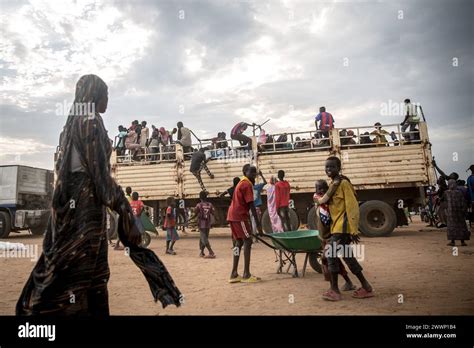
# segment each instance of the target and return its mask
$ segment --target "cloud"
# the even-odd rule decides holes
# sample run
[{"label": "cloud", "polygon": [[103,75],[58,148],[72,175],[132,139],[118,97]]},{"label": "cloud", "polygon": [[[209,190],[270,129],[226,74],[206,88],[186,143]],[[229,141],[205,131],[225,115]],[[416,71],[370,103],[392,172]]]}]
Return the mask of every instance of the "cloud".
[{"label": "cloud", "polygon": [[[109,85],[109,108],[103,118],[112,136],[119,124],[128,125],[133,119],[146,120],[151,124],[173,128],[179,119],[205,138],[222,131],[229,133],[235,123],[242,120],[261,122],[271,118],[265,129],[270,132],[299,131],[314,128],[314,115],[323,104],[334,115],[338,128],[370,125],[378,121],[387,124],[401,123],[400,117],[383,115],[381,103],[400,102],[407,97],[422,104],[427,118],[434,153],[443,169],[459,171],[472,162],[473,106],[472,101],[474,77],[472,43],[472,2],[461,0],[451,2],[437,1],[362,2],[258,1],[186,1],[158,2],[137,0],[131,1],[25,2],[3,8],[0,54],[1,88],[1,136],[30,139],[51,146],[56,143],[65,118],[54,115],[56,103],[71,102],[75,81],[83,73],[97,72]],[[452,152],[459,152],[458,161],[453,161]]]}]

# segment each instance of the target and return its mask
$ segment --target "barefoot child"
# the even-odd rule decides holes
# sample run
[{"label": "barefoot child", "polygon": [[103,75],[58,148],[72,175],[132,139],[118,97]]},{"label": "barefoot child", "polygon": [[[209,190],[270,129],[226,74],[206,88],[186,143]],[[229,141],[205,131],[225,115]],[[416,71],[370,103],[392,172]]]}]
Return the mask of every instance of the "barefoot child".
[{"label": "barefoot child", "polygon": [[[335,252],[341,245],[344,250],[343,259],[351,271],[359,280],[362,286],[351,295],[358,299],[374,297],[373,289],[362,273],[362,268],[357,260],[352,253],[348,253],[346,246],[353,242],[358,244],[359,238],[358,234],[359,214],[359,207],[354,190],[350,182],[346,177],[342,177],[340,184],[336,188],[331,200],[329,202],[329,210],[331,219],[330,236],[328,243],[331,252],[327,253],[328,267],[330,274],[330,280],[331,288],[322,295],[323,299],[331,301],[338,301],[342,299],[338,284],[338,275],[340,271],[340,263],[337,261],[338,257]],[[341,162],[339,158],[333,156],[326,159],[325,169],[326,173],[333,181],[340,176]]]},{"label": "barefoot child", "polygon": [[174,197],[167,197],[167,206],[166,215],[165,219],[164,226],[167,232],[166,245],[166,254],[175,255],[177,254],[174,250],[174,245],[177,240],[179,240],[179,236],[176,229],[176,203]]},{"label": "barefoot child", "polygon": [[[324,275],[326,281],[330,281],[330,277],[328,267],[328,262],[325,255],[326,245],[330,237],[330,224],[331,220],[327,203],[333,195],[341,181],[341,177],[336,177],[330,188],[325,180],[317,180],[315,186],[316,192],[313,197],[316,208],[316,219],[317,227],[320,233],[323,243],[322,266]],[[344,291],[348,291],[356,289],[349,277],[347,272],[341,260],[337,259],[339,265],[340,273],[346,282],[342,289]]]},{"label": "barefoot child", "polygon": [[[234,242],[233,255],[233,265],[229,281],[229,283],[255,283],[261,279],[250,274],[250,262],[252,239],[252,228],[251,230],[249,210],[256,220],[258,233],[262,234],[261,222],[257,215],[254,203],[254,198],[253,187],[257,173],[256,166],[245,165],[244,175],[238,184],[233,195],[232,201],[227,216],[227,220],[230,224],[232,236]],[[244,269],[242,277],[238,274],[238,266],[242,245],[244,256]]]},{"label": "barefoot child", "polygon": [[[195,209],[195,213],[197,217],[198,221],[198,225],[200,232],[200,242],[199,240],[200,255],[198,256],[205,258],[215,258],[215,255],[210,245],[209,240],[209,234],[211,226],[211,220],[214,215],[214,209],[213,204],[207,201],[207,191],[200,191],[200,198],[201,202],[196,205]],[[205,256],[204,252],[205,247],[209,250],[209,255]]]}]

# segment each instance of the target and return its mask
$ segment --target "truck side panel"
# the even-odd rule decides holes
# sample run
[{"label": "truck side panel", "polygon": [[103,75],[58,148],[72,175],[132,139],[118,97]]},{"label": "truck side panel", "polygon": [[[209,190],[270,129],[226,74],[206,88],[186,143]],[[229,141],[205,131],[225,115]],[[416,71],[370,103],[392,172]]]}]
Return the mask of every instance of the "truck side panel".
[{"label": "truck side panel", "polygon": [[2,166],[0,169],[0,205],[16,205],[18,200],[17,193],[18,166]]},{"label": "truck side panel", "polygon": [[47,175],[48,171],[43,169],[20,166],[18,168],[19,172],[18,177],[18,193],[27,194],[33,194],[46,195],[48,192],[48,177]]},{"label": "truck side panel", "polygon": [[286,178],[289,182],[292,188],[292,192],[314,192],[314,188],[315,180],[328,178],[326,177],[324,165],[326,158],[330,156],[329,151],[319,151],[315,152],[307,152],[279,154],[265,155],[259,156],[258,163],[258,169],[261,169],[268,182],[271,175],[277,176],[278,170],[284,170]]},{"label": "truck side panel", "polygon": [[[212,180],[204,170],[200,173],[204,184],[209,192],[211,196],[213,196],[221,193],[228,189],[232,185],[234,177],[242,177],[242,168],[245,163],[249,163],[250,159],[246,162],[245,160],[241,161],[228,162],[221,160],[212,160],[207,163],[208,168],[215,177]],[[201,188],[196,178],[189,170],[190,161],[186,161],[184,164],[183,173],[183,189],[185,198],[198,198]]]},{"label": "truck side panel", "polygon": [[374,185],[379,184],[383,185],[399,183],[408,186],[420,186],[429,184],[428,172],[424,158],[424,152],[423,145],[419,144],[415,144],[408,146],[399,146],[368,148],[360,148],[341,151],[341,157],[343,173],[350,178],[356,189],[361,189],[366,187],[366,185]]},{"label": "truck side panel", "polygon": [[163,200],[170,196],[176,196],[178,193],[177,174],[176,163],[160,163],[160,164],[120,166],[120,168],[115,171],[115,180],[121,185],[123,189],[128,186],[132,187],[133,191],[139,192],[142,199],[149,200]]}]

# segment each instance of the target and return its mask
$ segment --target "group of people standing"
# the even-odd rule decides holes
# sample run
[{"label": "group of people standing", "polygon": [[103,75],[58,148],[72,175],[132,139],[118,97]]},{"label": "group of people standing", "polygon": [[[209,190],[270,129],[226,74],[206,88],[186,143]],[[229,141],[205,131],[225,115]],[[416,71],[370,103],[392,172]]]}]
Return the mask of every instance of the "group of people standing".
[{"label": "group of people standing", "polygon": [[[317,180],[316,185],[315,203],[317,207],[317,223],[325,241],[325,252],[327,263],[327,275],[330,282],[330,289],[323,293],[323,299],[331,301],[338,301],[342,299],[338,283],[338,275],[342,274],[346,282],[342,290],[355,290],[352,296],[356,298],[367,298],[375,296],[372,287],[363,275],[361,267],[354,255],[343,254],[343,259],[351,271],[361,282],[361,287],[356,291],[337,253],[333,252],[327,249],[335,249],[340,245],[346,245],[359,242],[358,232],[359,208],[354,190],[348,178],[340,174],[341,162],[337,157],[329,157],[326,162],[326,173],[331,180],[329,188],[325,180]],[[233,263],[229,283],[254,283],[262,280],[250,272],[251,248],[253,241],[252,234],[251,217],[255,222],[255,233],[263,235],[261,217],[257,210],[259,199],[255,191],[264,187],[255,182],[258,175],[262,177],[263,183],[267,182],[253,165],[247,164],[242,168],[244,176],[232,187],[223,194],[230,194],[232,199],[227,216],[227,220],[230,225],[234,246],[233,251]],[[278,182],[272,177],[270,184],[267,188],[267,199],[273,232],[277,233],[291,228],[288,215],[289,208],[290,186],[284,178],[285,172],[281,170],[278,173]],[[238,271],[239,260],[243,248],[244,266],[241,276]]]},{"label": "group of people standing", "polygon": [[467,225],[466,220],[472,221],[472,213],[474,205],[474,165],[471,165],[468,170],[471,170],[471,174],[467,180],[467,188],[464,181],[459,179],[458,173],[453,172],[447,176],[439,167],[434,159],[432,163],[435,169],[440,175],[437,182],[438,186],[438,191],[430,190],[428,197],[428,204],[430,212],[430,224],[427,226],[433,226],[437,223],[434,220],[434,207],[437,206],[437,216],[439,220],[438,227],[447,227],[447,232],[448,246],[454,246],[456,239],[460,241],[462,246],[466,246],[465,241],[470,239],[470,232]]}]

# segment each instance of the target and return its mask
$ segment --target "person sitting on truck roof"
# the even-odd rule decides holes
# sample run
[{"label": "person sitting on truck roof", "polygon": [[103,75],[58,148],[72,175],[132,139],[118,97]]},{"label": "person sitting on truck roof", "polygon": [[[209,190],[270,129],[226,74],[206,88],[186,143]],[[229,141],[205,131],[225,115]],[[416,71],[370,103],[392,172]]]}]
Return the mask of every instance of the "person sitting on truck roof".
[{"label": "person sitting on truck roof", "polygon": [[[315,118],[315,123],[316,129],[320,132],[323,137],[328,138],[329,138],[329,131],[334,128],[334,125],[335,121],[331,113],[326,112],[326,108],[322,105],[319,109],[319,113]],[[318,126],[318,121],[320,122]]]},{"label": "person sitting on truck roof", "polygon": [[248,150],[252,150],[252,139],[244,134],[243,134],[249,125],[250,126],[252,127],[254,125],[244,122],[239,122],[232,128],[231,133],[231,139],[239,141],[240,145],[243,146],[247,146]]},{"label": "person sitting on truck roof", "polygon": [[210,171],[206,164],[210,158],[206,158],[206,153],[204,152],[208,149],[206,147],[202,147],[202,148],[192,154],[190,167],[190,171],[197,179],[203,191],[207,191],[201,177],[201,172],[203,168],[212,180],[214,176]]},{"label": "person sitting on truck roof", "polygon": [[[329,202],[329,210],[331,218],[331,226],[330,231],[331,235],[328,242],[329,248],[326,253],[330,275],[330,280],[331,288],[322,295],[323,299],[331,301],[338,301],[342,299],[338,284],[338,275],[340,271],[340,265],[337,261],[337,254],[338,246],[343,247],[353,242],[358,244],[359,240],[358,232],[359,222],[359,206],[354,189],[348,178],[342,177],[341,182]],[[349,248],[344,248],[344,254],[343,259],[353,274],[358,278],[361,283],[361,287],[352,294],[353,298],[366,298],[374,296],[373,289],[362,273],[362,268],[353,254],[348,252]],[[340,176],[341,166],[341,160],[333,155],[326,160],[325,169],[327,175],[333,181]]]},{"label": "person sitting on truck roof", "polygon": [[283,227],[285,231],[291,231],[291,224],[289,208],[290,194],[290,186],[289,182],[285,180],[285,174],[284,170],[278,170],[278,177],[279,181],[275,184],[276,196],[276,208],[282,222]]},{"label": "person sitting on truck roof", "polygon": [[420,120],[420,118],[417,112],[417,105],[413,105],[408,98],[404,100],[405,106],[406,111],[404,120],[399,124],[402,126],[401,131],[403,134],[409,126],[409,133],[404,133],[404,137],[407,142],[415,141],[415,135],[416,127]]},{"label": "person sitting on truck roof", "polygon": [[229,188],[225,191],[219,195],[219,197],[223,197],[228,194],[229,195],[231,200],[232,200],[235,189],[237,185],[240,181],[240,177],[234,177],[233,182],[233,186]]},{"label": "person sitting on truck roof", "polygon": [[385,136],[390,134],[387,131],[382,129],[382,126],[380,122],[376,122],[374,125],[375,130],[370,133],[371,135],[375,135],[375,140],[374,138],[373,143],[376,143],[378,147],[379,146],[386,146],[388,145],[388,141]]},{"label": "person sitting on truck roof", "polygon": [[369,132],[364,132],[364,133],[360,135],[360,139],[359,142],[361,145],[365,145],[369,147],[376,146],[375,144],[374,146],[372,139],[371,141]]}]

